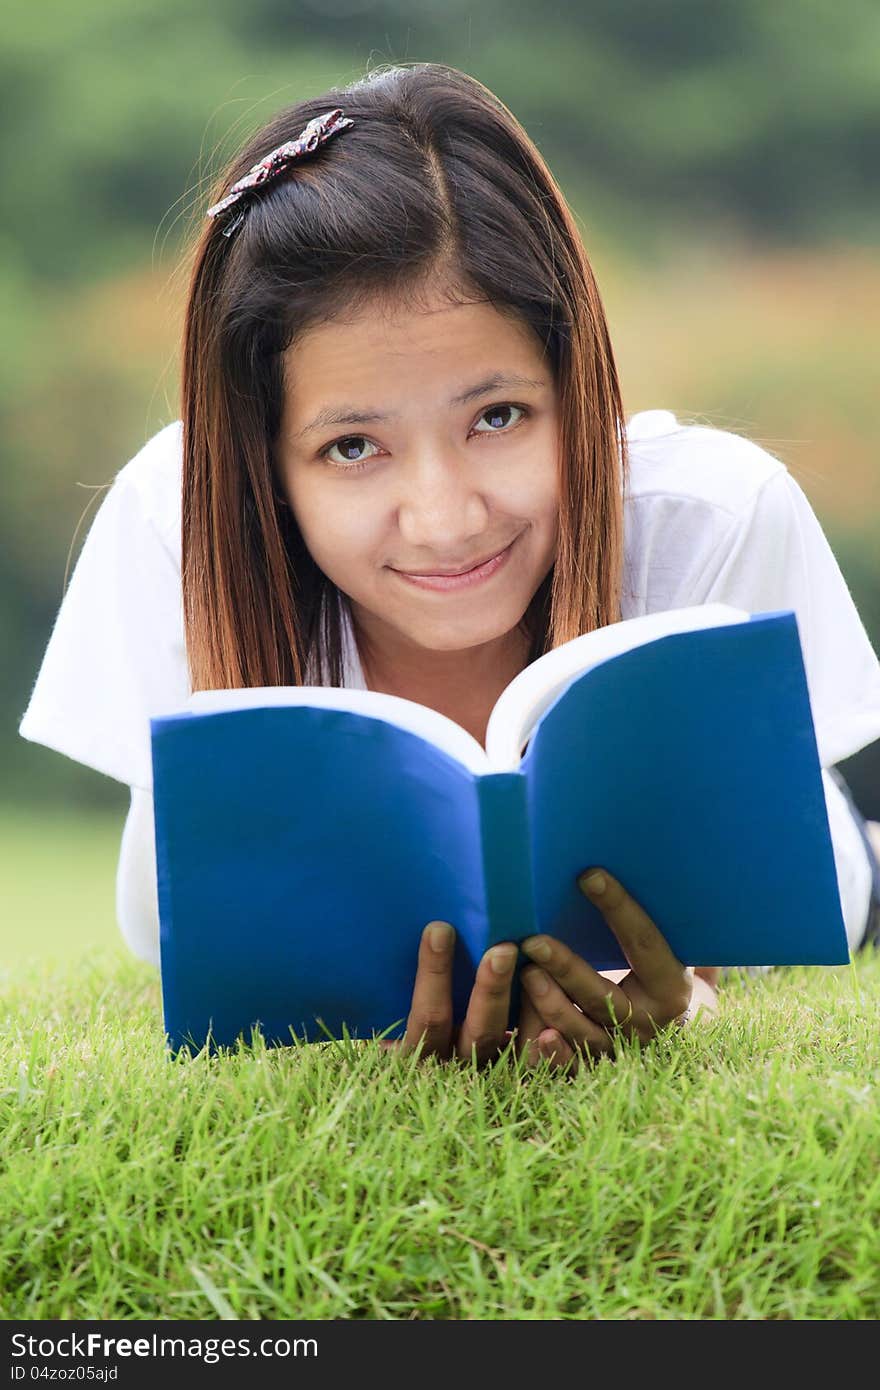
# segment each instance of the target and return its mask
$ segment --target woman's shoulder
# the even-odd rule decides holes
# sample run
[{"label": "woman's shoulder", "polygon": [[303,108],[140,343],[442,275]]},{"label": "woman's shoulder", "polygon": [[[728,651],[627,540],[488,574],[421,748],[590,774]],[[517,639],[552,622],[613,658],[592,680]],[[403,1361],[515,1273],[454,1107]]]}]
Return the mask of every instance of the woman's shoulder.
[{"label": "woman's shoulder", "polygon": [[766,483],[778,475],[787,473],[786,465],[754,439],[698,420],[681,420],[671,410],[651,409],[633,415],[627,425],[629,472],[626,499],[650,510],[653,501],[667,513],[671,502],[678,501],[684,507],[708,508],[735,516],[747,510]]}]

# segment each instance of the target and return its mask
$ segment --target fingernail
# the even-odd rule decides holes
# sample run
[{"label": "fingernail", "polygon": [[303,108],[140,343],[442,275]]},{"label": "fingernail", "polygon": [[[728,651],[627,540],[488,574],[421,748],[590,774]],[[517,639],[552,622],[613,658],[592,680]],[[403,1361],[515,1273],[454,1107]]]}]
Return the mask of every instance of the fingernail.
[{"label": "fingernail", "polygon": [[451,943],[453,935],[453,929],[450,924],[438,922],[430,925],[427,929],[430,944],[432,949],[438,953],[445,952]]},{"label": "fingernail", "polygon": [[516,945],[511,944],[495,946],[489,954],[491,967],[494,973],[504,976],[512,971],[518,954]]},{"label": "fingernail", "polygon": [[522,979],[529,992],[538,995],[544,995],[547,991],[549,987],[549,980],[545,973],[541,970],[535,969],[523,973]]},{"label": "fingernail", "polygon": [[588,893],[592,895],[598,896],[605,892],[607,884],[606,879],[602,873],[596,872],[582,874],[578,881],[581,887]]},{"label": "fingernail", "polygon": [[537,936],[526,938],[521,944],[521,949],[534,960],[545,961],[549,960],[552,953],[551,947],[547,941]]}]

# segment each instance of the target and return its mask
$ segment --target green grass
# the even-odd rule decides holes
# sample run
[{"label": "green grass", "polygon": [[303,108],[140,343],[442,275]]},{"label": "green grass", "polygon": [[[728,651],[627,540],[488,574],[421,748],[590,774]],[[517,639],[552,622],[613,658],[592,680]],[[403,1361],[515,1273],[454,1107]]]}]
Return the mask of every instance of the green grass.
[{"label": "green grass", "polygon": [[529,1076],[510,1064],[485,1072],[387,1056],[370,1046],[319,1045],[169,1060],[163,1041],[157,972],[127,955],[114,923],[113,888],[122,818],[104,813],[70,816],[0,811],[2,1002],[0,1092],[0,1315],[3,1319],[444,1318],[876,1318],[880,1313],[880,1123],[875,1091],[880,1049],[880,956],[860,957],[856,970],[801,970],[727,982],[718,1020],[564,1080],[545,1071]]},{"label": "green grass", "polygon": [[7,969],[3,990],[0,1092],[0,1315],[4,1319],[432,1318],[437,1319],[865,1319],[880,1316],[880,1114],[875,1099],[880,1040],[880,956],[860,958],[856,970],[787,970],[759,979],[731,978],[718,1019],[638,1051],[630,1048],[567,1081],[544,1070],[525,1075],[511,1062],[483,1072],[384,1054],[371,1044],[240,1048],[224,1055],[169,1058],[164,1049],[156,972],[110,947],[55,965],[36,962]]}]

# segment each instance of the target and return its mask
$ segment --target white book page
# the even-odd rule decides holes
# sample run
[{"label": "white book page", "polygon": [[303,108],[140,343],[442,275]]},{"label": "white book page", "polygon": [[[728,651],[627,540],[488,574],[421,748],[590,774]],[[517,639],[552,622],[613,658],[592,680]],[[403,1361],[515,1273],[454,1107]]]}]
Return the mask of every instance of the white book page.
[{"label": "white book page", "polygon": [[745,610],[725,604],[709,604],[648,614],[609,625],[580,636],[545,654],[515,677],[498,698],[488,721],[485,751],[493,771],[511,771],[516,769],[536,723],[564,687],[576,676],[610,658],[667,635],[748,621],[750,614]]},{"label": "white book page", "polygon": [[504,690],[492,710],[487,726],[486,749],[455,721],[422,704],[380,692],[343,687],[307,686],[279,686],[193,692],[184,709],[199,715],[246,708],[297,705],[352,711],[378,718],[413,732],[461,763],[474,774],[515,770],[537,721],[571,678],[606,660],[664,635],[747,621],[747,611],[720,603],[654,613],[616,623],[580,636],[531,663]]},{"label": "white book page", "polygon": [[351,711],[372,716],[413,732],[454,758],[474,773],[485,773],[491,770],[486,753],[477,740],[453,720],[422,704],[384,693],[344,687],[306,686],[273,686],[193,692],[187,699],[186,709],[198,715],[245,708],[299,705]]}]

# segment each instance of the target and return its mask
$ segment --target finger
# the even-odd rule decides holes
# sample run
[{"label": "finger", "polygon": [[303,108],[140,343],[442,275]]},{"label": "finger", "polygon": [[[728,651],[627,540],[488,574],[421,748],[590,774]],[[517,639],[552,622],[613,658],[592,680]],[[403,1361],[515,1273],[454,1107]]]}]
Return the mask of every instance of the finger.
[{"label": "finger", "polygon": [[517,1056],[523,1056],[526,1066],[533,1066],[540,1062],[541,1052],[538,1046],[538,1036],[547,1027],[528,994],[523,992],[517,1024],[515,1048]]},{"label": "finger", "polygon": [[486,952],[479,963],[466,1014],[455,1047],[456,1055],[465,1058],[474,1058],[479,1065],[491,1060],[507,1044],[507,1025],[510,1008],[510,994],[514,970],[518,956],[518,947],[512,943],[500,943]]},{"label": "finger", "polygon": [[548,1027],[557,1030],[573,1048],[599,1054],[613,1051],[614,1043],[610,1033],[579,1009],[550,975],[535,966],[530,966],[521,972],[521,981],[533,1003]]},{"label": "finger", "polygon": [[448,923],[436,921],[428,924],[423,931],[420,943],[416,978],[403,1042],[404,1050],[408,1051],[421,1044],[423,1054],[437,1054],[446,1058],[450,1055],[452,1035],[452,970],[455,934],[453,927]]},{"label": "finger", "polygon": [[570,1046],[557,1030],[548,1028],[541,1031],[537,1040],[538,1056],[545,1059],[552,1069],[564,1071],[572,1075],[577,1071],[581,1054]]},{"label": "finger", "polygon": [[520,1045],[518,1054],[524,1057],[525,1065],[531,1068],[535,1067],[545,1059],[553,1069],[567,1069],[572,1075],[577,1069],[579,1056],[555,1029],[547,1028],[528,996],[524,996],[520,1011],[517,1034],[517,1038]]},{"label": "finger", "polygon": [[583,959],[561,942],[549,936],[540,935],[528,938],[521,943],[523,952],[553,978],[559,984],[566,995],[588,1016],[602,1027],[627,1026],[632,1018],[633,1008],[629,997],[621,987],[596,971]]},{"label": "finger", "polygon": [[597,906],[616,937],[634,973],[652,998],[664,1001],[675,1014],[686,1010],[690,997],[690,984],[687,968],[674,954],[656,925],[620,882],[604,869],[593,868],[579,876],[578,883],[589,899]]}]

